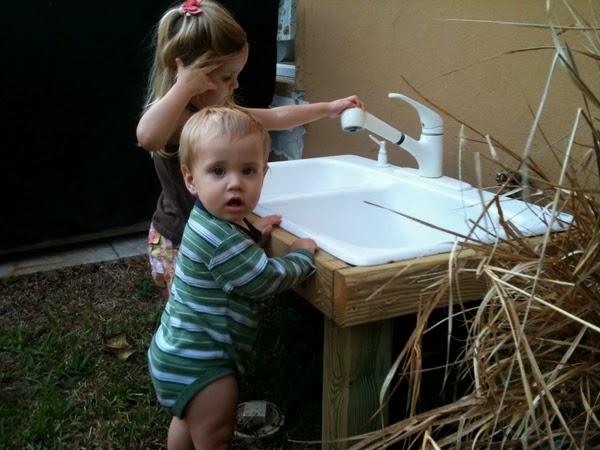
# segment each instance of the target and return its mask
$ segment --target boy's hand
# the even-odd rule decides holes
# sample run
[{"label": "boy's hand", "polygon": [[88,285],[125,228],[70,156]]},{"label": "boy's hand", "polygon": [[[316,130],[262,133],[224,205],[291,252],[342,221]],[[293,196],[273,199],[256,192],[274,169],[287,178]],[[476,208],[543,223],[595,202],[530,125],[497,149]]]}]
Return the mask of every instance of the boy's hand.
[{"label": "boy's hand", "polygon": [[291,250],[298,249],[306,249],[310,251],[314,254],[318,250],[318,246],[315,241],[309,238],[300,238],[293,242],[291,246]]},{"label": "boy's hand", "polygon": [[332,118],[339,116],[343,111],[349,108],[358,107],[364,110],[365,106],[364,102],[355,95],[349,97],[332,101],[328,105],[328,116]]},{"label": "boy's hand", "polygon": [[272,231],[273,227],[281,223],[282,219],[281,215],[270,215],[261,218],[254,221],[253,226],[260,231],[262,235],[258,244],[260,247],[264,247]]}]

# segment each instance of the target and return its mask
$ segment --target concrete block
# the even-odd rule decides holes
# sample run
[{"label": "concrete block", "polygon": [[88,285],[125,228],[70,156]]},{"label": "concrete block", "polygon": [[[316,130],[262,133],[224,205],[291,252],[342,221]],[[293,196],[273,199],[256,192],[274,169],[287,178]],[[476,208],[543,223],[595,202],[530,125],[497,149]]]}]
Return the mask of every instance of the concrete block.
[{"label": "concrete block", "polygon": [[267,402],[260,400],[253,401],[245,402],[242,415],[242,419],[245,427],[251,429],[261,427],[266,424],[267,414]]}]

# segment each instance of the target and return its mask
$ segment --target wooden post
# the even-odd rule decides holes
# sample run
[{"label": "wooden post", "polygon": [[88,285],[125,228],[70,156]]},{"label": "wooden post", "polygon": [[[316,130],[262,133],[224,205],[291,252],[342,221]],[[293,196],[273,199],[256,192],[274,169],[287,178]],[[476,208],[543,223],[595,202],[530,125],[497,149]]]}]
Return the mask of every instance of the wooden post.
[{"label": "wooden post", "polygon": [[322,420],[322,450],[345,449],[353,444],[343,439],[369,431],[380,429],[387,424],[388,412],[386,407],[378,416],[380,388],[391,366],[393,333],[393,319],[345,328],[338,326],[332,319],[324,318],[324,358]]}]

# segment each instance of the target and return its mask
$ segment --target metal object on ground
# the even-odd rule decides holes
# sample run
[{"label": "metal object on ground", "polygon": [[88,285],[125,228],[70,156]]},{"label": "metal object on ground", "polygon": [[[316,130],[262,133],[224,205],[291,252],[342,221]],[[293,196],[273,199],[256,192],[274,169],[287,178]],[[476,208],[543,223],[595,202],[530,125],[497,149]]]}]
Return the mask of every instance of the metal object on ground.
[{"label": "metal object on ground", "polygon": [[276,405],[271,402],[263,400],[252,400],[254,401],[245,402],[238,405],[235,433],[235,439],[246,444],[253,444],[260,440],[270,439],[276,437],[280,431],[284,423],[284,416]]}]

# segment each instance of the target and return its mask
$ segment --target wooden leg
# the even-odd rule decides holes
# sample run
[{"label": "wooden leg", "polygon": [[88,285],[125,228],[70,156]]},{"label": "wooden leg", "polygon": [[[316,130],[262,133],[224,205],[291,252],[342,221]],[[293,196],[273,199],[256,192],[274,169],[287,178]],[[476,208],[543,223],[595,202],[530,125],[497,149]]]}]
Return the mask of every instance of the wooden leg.
[{"label": "wooden leg", "polygon": [[391,366],[393,329],[393,319],[345,328],[337,326],[332,320],[325,318],[324,331],[322,429],[323,450],[342,449],[351,446],[353,442],[332,442],[366,432],[376,430],[387,424],[387,408],[375,418],[371,418],[379,408],[379,394],[383,381]]}]

